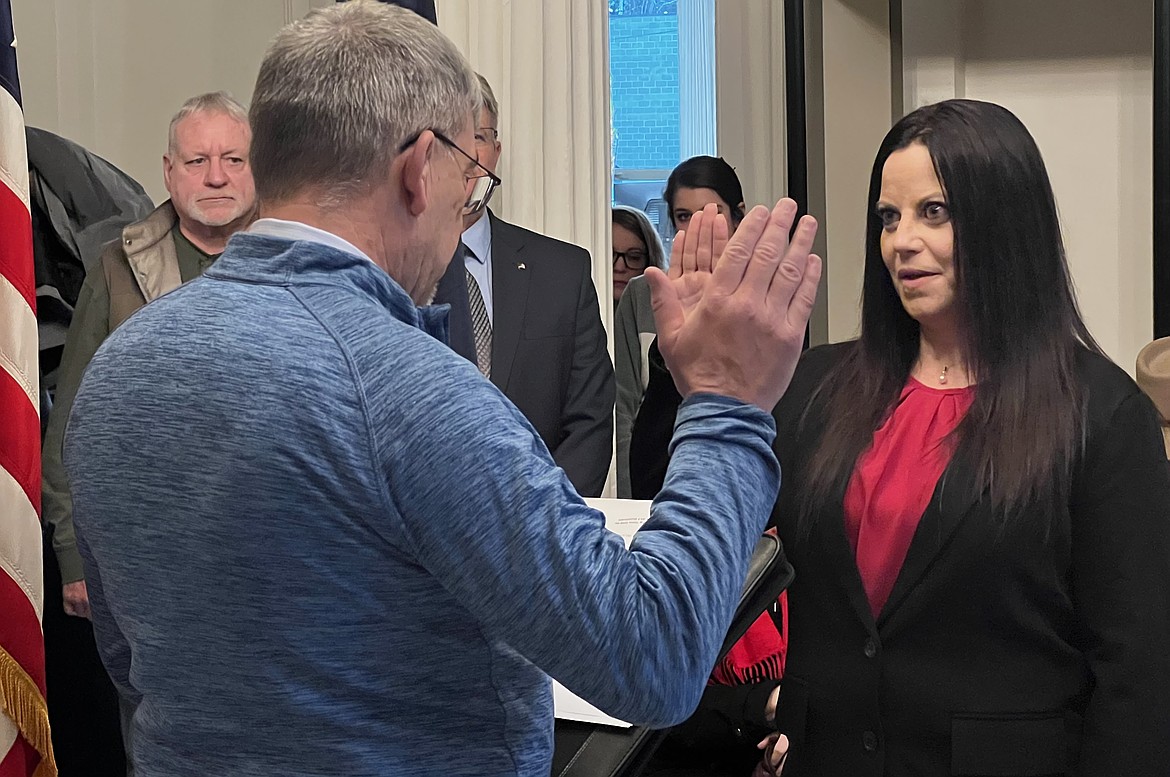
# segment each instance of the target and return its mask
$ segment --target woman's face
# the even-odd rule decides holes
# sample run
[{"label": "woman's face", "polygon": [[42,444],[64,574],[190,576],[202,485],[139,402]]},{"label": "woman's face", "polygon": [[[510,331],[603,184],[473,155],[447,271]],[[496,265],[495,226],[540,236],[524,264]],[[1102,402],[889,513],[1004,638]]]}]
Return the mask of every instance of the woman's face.
[{"label": "woman's face", "polygon": [[[675,194],[671,215],[676,230],[685,230],[693,213],[699,212],[708,204],[715,204],[719,211],[728,221],[729,234],[734,233],[738,223],[733,221],[732,212],[732,205],[724,201],[715,190],[708,188],[702,188],[680,187]],[[739,208],[743,208],[743,203],[738,203]]]},{"label": "woman's face", "polygon": [[883,227],[880,239],[882,258],[906,312],[923,326],[953,326],[955,322],[956,283],[953,258],[953,228],[944,190],[936,175],[929,151],[924,144],[916,142],[891,154],[883,167],[880,195],[875,207]]},{"label": "woman's face", "polygon": [[648,253],[646,245],[638,235],[626,228],[615,223],[613,227],[613,297],[615,302],[619,300],[629,281],[643,273],[647,265]]}]

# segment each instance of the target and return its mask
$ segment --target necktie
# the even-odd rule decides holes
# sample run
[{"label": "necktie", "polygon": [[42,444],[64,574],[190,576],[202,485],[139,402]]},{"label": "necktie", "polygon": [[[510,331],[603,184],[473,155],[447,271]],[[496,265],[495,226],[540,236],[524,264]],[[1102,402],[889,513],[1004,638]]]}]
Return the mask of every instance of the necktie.
[{"label": "necktie", "polygon": [[[475,345],[477,366],[483,375],[490,378],[491,368],[492,330],[485,303],[479,285],[470,271],[465,269],[470,314]],[[465,253],[471,255],[470,249],[464,248]]]}]

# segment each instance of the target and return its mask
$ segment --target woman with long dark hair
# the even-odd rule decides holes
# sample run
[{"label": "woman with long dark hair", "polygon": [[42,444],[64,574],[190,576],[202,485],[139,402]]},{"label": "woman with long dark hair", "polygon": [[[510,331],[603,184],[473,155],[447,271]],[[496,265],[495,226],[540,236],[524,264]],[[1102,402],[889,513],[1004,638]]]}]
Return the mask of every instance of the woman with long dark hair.
[{"label": "woman with long dark hair", "polygon": [[1154,409],[1130,378],[1102,355],[1080,316],[1068,272],[1054,198],[1039,150],[1021,122],[1005,108],[983,102],[954,100],[919,109],[897,123],[881,144],[870,180],[860,339],[808,351],[775,415],[785,481],[774,517],[798,577],[789,591],[790,645],[776,724],[792,740],[788,775],[1170,775],[1170,486]]},{"label": "woman with long dark hair", "polygon": [[[615,372],[617,389],[616,410],[617,488],[619,498],[631,497],[631,467],[629,446],[632,427],[648,383],[648,350],[656,335],[649,287],[643,277],[627,278],[618,262],[619,241],[629,246],[628,236],[617,232],[620,217],[627,222],[632,216],[619,208],[614,208],[614,251],[615,297],[619,279],[623,280],[621,297],[615,310],[614,333]],[[674,231],[686,229],[692,214],[701,211],[709,203],[727,220],[730,235],[734,233],[745,213],[742,187],[733,167],[721,158],[697,155],[677,165],[667,179],[663,194]],[[644,465],[656,469],[657,462],[636,462],[634,466],[640,468]],[[647,236],[647,242],[657,242],[657,236]],[[644,478],[646,473],[636,472],[635,477]],[[641,212],[625,209],[643,216]]]}]

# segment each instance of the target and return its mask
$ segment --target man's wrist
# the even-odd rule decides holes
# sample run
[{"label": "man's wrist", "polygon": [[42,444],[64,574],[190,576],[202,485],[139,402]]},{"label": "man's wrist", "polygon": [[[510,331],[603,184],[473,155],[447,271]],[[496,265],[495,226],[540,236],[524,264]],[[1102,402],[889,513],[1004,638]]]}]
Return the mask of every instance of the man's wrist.
[{"label": "man's wrist", "polygon": [[82,558],[75,544],[54,548],[57,559],[63,585],[84,580],[84,566]]}]

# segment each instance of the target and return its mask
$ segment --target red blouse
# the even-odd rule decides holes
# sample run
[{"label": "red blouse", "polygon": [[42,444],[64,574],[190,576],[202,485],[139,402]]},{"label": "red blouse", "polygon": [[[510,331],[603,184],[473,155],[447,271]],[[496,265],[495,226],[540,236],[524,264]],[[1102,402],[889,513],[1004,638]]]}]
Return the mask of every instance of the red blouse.
[{"label": "red blouse", "polygon": [[901,568],[920,519],[931,501],[935,488],[953,453],[947,437],[958,425],[968,410],[974,397],[974,387],[956,388],[932,388],[911,377],[902,391],[894,411],[876,432],[871,446],[860,458],[845,493],[844,510],[846,531],[875,620],[886,602]]}]

